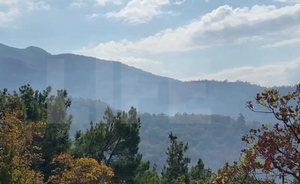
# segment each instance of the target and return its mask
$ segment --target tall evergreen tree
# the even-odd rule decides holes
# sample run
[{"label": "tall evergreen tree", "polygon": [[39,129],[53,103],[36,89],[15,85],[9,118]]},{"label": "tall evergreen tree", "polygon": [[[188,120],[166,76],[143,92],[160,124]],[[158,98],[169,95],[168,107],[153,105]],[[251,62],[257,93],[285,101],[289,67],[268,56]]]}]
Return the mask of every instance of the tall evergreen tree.
[{"label": "tall evergreen tree", "polygon": [[137,116],[137,112],[135,108],[132,107],[128,112],[118,112],[115,116],[111,108],[108,107],[106,110],[103,119],[105,120],[94,125],[91,123],[91,128],[84,133],[78,131],[75,136],[75,148],[74,152],[75,156],[79,157],[85,155],[94,158],[100,162],[105,162],[109,166],[113,168],[115,174],[114,178],[115,182],[125,181],[128,183],[133,183],[135,172],[141,161],[142,157],[138,152],[140,140],[139,132],[140,128],[140,120]]},{"label": "tall evergreen tree", "polygon": [[59,154],[64,152],[68,152],[72,144],[71,140],[69,136],[69,132],[72,120],[72,116],[67,115],[67,108],[71,106],[71,101],[67,98],[67,94],[66,90],[58,90],[56,96],[52,95],[48,97],[47,102],[47,123],[45,129],[44,139],[42,141],[42,149],[44,162],[42,166],[46,181],[51,174],[52,166],[50,162],[56,154]]},{"label": "tall evergreen tree", "polygon": [[141,162],[139,166],[136,171],[134,180],[134,184],[160,184],[161,182],[161,180],[156,170],[156,166],[155,163],[153,167],[150,171],[150,162],[148,161],[144,162]]},{"label": "tall evergreen tree", "polygon": [[188,149],[188,143],[184,144],[183,142],[177,142],[177,137],[175,134],[174,136],[172,132],[169,135],[169,137],[171,144],[168,148],[168,149],[166,153],[168,157],[167,158],[167,165],[164,166],[162,172],[162,178],[168,183],[175,183],[180,180],[180,181],[185,183],[186,184],[190,183],[189,182],[188,171],[188,165],[190,162],[190,158],[189,158],[183,155]]},{"label": "tall evergreen tree", "polygon": [[24,85],[19,88],[19,94],[18,94],[21,100],[21,102],[20,106],[23,110],[24,114],[24,120],[29,122],[32,121],[32,122],[45,121],[47,120],[47,100],[49,95],[51,91],[51,87],[50,86],[46,88],[43,92],[39,92],[38,90],[34,90],[29,83],[28,85]]},{"label": "tall evergreen tree", "polygon": [[197,164],[191,168],[190,172],[189,176],[190,175],[191,184],[200,184],[205,183],[210,179],[212,172],[209,168],[206,169],[204,164],[201,158],[199,158]]}]

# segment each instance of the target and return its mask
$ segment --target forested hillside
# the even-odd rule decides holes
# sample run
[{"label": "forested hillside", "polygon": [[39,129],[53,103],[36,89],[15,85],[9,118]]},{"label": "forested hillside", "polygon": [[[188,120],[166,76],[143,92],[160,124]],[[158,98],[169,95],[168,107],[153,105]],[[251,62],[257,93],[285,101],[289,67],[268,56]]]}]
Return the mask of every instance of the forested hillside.
[{"label": "forested hillside", "polygon": [[[140,150],[146,159],[151,161],[151,163],[156,163],[160,170],[164,164],[162,164],[166,157],[164,148],[168,145],[168,133],[172,131],[178,135],[184,141],[189,143],[191,147],[187,153],[191,158],[191,163],[196,163],[199,155],[209,165],[211,169],[216,170],[220,167],[227,161],[234,161],[245,144],[240,141],[243,134],[247,133],[249,129],[261,126],[259,121],[250,121],[246,119],[243,114],[238,114],[238,118],[232,118],[228,116],[220,115],[189,114],[185,113],[176,113],[173,117],[162,113],[158,114],[138,113],[141,120],[141,137]],[[72,136],[75,134],[76,130],[85,130],[90,127],[90,122],[100,122],[103,118],[105,110],[108,106],[106,103],[99,101],[89,99],[77,98],[71,98],[72,104],[68,111],[73,117],[73,122],[70,131]],[[222,148],[223,152],[215,151]],[[119,110],[114,110],[115,114]],[[254,114],[251,110],[250,113]]]},{"label": "forested hillside", "polygon": [[[46,184],[104,183],[119,184],[123,183],[138,184],[146,183],[151,184],[197,184],[201,183],[216,184],[232,184],[236,183],[255,184],[273,184],[277,181],[296,184],[300,180],[299,171],[299,142],[300,84],[293,93],[281,94],[276,89],[266,90],[257,94],[255,98],[256,102],[266,110],[258,112],[250,99],[246,103],[248,109],[254,113],[272,114],[279,122],[271,125],[254,122],[246,123],[242,113],[236,120],[226,116],[216,115],[178,114],[169,117],[163,114],[153,115],[145,113],[139,115],[136,108],[131,107],[129,111],[115,111],[107,106],[100,122],[91,122],[87,130],[77,130],[72,140],[70,136],[70,129],[73,121],[72,116],[68,114],[67,110],[72,104],[66,90],[58,90],[56,95],[52,95],[52,88],[48,87],[42,91],[35,90],[29,85],[25,85],[10,94],[6,88],[0,91],[0,149],[0,182],[18,184]],[[96,102],[96,107],[101,108],[104,103]],[[221,165],[218,171],[212,168]],[[156,151],[162,149],[165,153],[164,158],[161,151]]]},{"label": "forested hillside", "polygon": [[[196,114],[178,113],[173,116],[169,116],[165,114],[158,114],[140,113],[141,124],[140,137],[141,135],[140,151],[146,159],[151,161],[151,163],[156,163],[160,170],[166,157],[164,148],[166,148],[169,142],[167,134],[171,131],[175,133],[185,142],[189,142],[191,147],[187,153],[191,158],[191,163],[196,163],[199,156],[209,165],[211,169],[216,170],[220,167],[227,161],[234,161],[245,144],[240,141],[243,134],[247,133],[249,129],[261,126],[259,122],[247,121],[243,115],[239,114],[238,118],[232,118],[228,116],[220,115],[210,115]],[[80,98],[72,98],[72,106],[70,107],[68,112],[73,115],[73,123],[70,131],[73,136],[77,130],[85,130],[90,127],[90,121],[96,122],[100,122],[104,114],[107,104],[103,102],[91,100],[87,100]],[[222,152],[218,151],[221,148]]]},{"label": "forested hillside", "polygon": [[[169,151],[165,166],[162,170],[162,177],[157,173],[155,163],[152,170],[150,167],[150,162],[143,159],[143,155],[139,152],[141,123],[135,108],[133,107],[127,112],[121,111],[114,113],[112,109],[108,107],[104,112],[103,121],[96,123],[90,122],[90,127],[84,131],[80,130],[76,131],[74,139],[71,140],[69,133],[72,122],[72,116],[67,114],[67,110],[72,103],[65,90],[58,90],[56,95],[51,95],[52,88],[48,87],[42,91],[34,90],[29,84],[20,87],[19,90],[9,94],[7,89],[0,90],[0,120],[1,124],[0,133],[0,142],[1,146],[0,161],[0,183],[26,184],[43,183],[55,184],[96,183],[112,183],[116,184],[125,183],[132,183],[141,184],[145,182],[150,183],[162,183],[167,184],[174,180],[192,182],[204,181],[208,180],[211,174],[210,169],[205,168],[201,159],[199,159],[197,164],[190,170],[188,166],[190,159],[183,155],[188,149],[187,143],[183,148],[183,143],[176,140],[175,136],[169,137],[172,146],[163,148]],[[206,172],[197,176],[197,171]],[[175,156],[181,156],[174,160]],[[181,165],[183,161],[185,165]]]}]

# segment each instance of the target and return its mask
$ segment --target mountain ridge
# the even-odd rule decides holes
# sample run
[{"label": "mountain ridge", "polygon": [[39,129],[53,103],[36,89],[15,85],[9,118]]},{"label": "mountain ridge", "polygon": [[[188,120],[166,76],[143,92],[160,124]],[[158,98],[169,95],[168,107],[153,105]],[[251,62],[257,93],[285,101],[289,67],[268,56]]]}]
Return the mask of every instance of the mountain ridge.
[{"label": "mountain ridge", "polygon": [[[262,116],[258,115],[254,117],[245,106],[246,100],[253,100],[255,95],[266,88],[257,85],[244,82],[228,82],[212,81],[206,80],[185,82],[170,78],[157,75],[129,66],[117,61],[109,61],[81,55],[69,54],[63,54],[53,55],[44,50],[37,47],[31,46],[24,49],[18,49],[0,44],[0,78],[5,79],[0,82],[0,89],[7,88],[15,90],[22,85],[29,83],[36,89],[42,90],[51,85],[54,90],[63,88],[66,89],[71,96],[76,97],[89,98],[95,100],[100,100],[105,102],[115,109],[125,110],[134,105],[140,112],[173,114],[186,112],[186,113],[209,114],[221,114],[236,117],[240,112],[251,119],[248,120],[261,120]],[[283,92],[293,91],[292,87],[276,87]]]},{"label": "mountain ridge", "polygon": [[101,60],[101,61],[114,62],[120,63],[129,67],[131,67],[141,71],[149,73],[153,75],[166,78],[175,80],[177,81],[189,83],[190,82],[195,82],[210,81],[217,82],[238,83],[236,82],[246,83],[251,85],[255,85],[261,87],[270,89],[271,88],[289,87],[293,87],[295,85],[287,85],[275,86],[271,86],[269,87],[253,83],[250,82],[237,80],[238,81],[227,81],[227,79],[221,80],[210,80],[206,79],[200,80],[202,79],[196,80],[187,80],[185,81],[177,79],[170,77],[160,75],[138,68],[123,63],[119,61],[111,60],[107,60],[91,56],[81,55],[83,54],[68,53],[52,54],[41,48],[37,46],[28,46],[24,48],[18,48],[10,46],[0,43],[0,52],[2,52],[2,48],[6,48],[19,50],[28,51],[40,51],[40,54],[42,51],[45,55],[52,56],[59,56],[70,55],[87,58]]}]

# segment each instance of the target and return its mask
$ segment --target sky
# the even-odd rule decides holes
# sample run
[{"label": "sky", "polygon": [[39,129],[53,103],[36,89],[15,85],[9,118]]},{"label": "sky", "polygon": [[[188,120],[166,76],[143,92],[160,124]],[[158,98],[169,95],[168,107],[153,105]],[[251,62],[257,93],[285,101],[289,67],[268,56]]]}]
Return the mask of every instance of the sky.
[{"label": "sky", "polygon": [[268,87],[272,86],[293,85],[300,82],[300,0],[238,0],[101,0],[0,0],[0,43],[19,48],[34,46],[40,47],[52,54],[71,53],[96,57],[102,59],[120,62],[159,75],[173,78],[184,81],[198,80],[239,81],[244,81]]}]

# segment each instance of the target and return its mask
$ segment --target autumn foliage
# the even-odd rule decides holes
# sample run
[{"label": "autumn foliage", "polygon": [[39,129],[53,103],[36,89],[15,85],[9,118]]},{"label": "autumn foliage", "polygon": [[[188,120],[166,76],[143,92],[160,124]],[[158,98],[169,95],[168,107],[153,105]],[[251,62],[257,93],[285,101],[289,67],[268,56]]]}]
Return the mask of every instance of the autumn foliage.
[{"label": "autumn foliage", "polygon": [[278,122],[274,125],[272,129],[269,129],[267,124],[262,125],[260,129],[255,130],[255,129],[250,130],[249,134],[244,136],[243,140],[249,144],[251,144],[250,148],[243,150],[244,156],[244,170],[253,171],[261,170],[263,173],[268,174],[283,180],[283,181],[288,182],[288,178],[292,177],[296,180],[300,181],[299,171],[300,167],[300,155],[299,151],[300,137],[300,113],[299,109],[300,101],[300,83],[294,92],[282,95],[280,95],[278,91],[274,89],[270,90],[264,90],[261,94],[257,94],[255,98],[257,103],[266,108],[266,111],[259,111],[255,110],[250,100],[247,103],[249,108],[255,112],[266,113],[270,113],[274,115]]},{"label": "autumn foliage", "polygon": [[[271,114],[276,118],[277,123],[273,125],[263,124],[261,128],[257,129],[251,129],[248,134],[244,135],[241,139],[249,146],[241,151],[241,157],[239,161],[230,166],[228,163],[221,169],[213,175],[212,183],[220,184],[231,183],[249,183],[249,182],[261,184],[274,183],[275,180],[280,181],[285,184],[292,183],[296,183],[300,181],[300,176],[299,172],[300,168],[300,115],[300,84],[296,86],[296,90],[292,93],[280,95],[278,90],[275,89],[265,90],[261,93],[256,95],[255,99],[257,104],[266,109],[254,108],[252,101],[247,101],[247,105],[249,109],[257,113]],[[262,175],[264,179],[260,179]]]},{"label": "autumn foliage", "polygon": [[49,178],[49,181],[53,183],[68,184],[78,184],[76,183],[85,184],[91,183],[98,184],[106,184],[110,183],[110,180],[114,175],[112,168],[109,167],[102,163],[98,163],[95,159],[85,157],[76,159],[69,154],[65,153],[56,156],[51,163],[56,165],[56,169],[53,171],[55,174]]},{"label": "autumn foliage", "polygon": [[18,96],[11,96],[7,99],[9,103],[9,107],[1,113],[0,142],[1,147],[0,160],[0,178],[3,183],[22,184],[32,184],[37,183],[42,180],[42,173],[34,171],[31,167],[34,160],[41,159],[40,148],[33,143],[33,138],[37,136],[42,137],[41,132],[46,123],[40,122],[35,123],[31,122],[26,124],[19,119],[24,114],[17,108],[15,108],[18,101]]},{"label": "autumn foliage", "polygon": [[50,178],[46,182],[44,176],[43,171],[39,165],[39,163],[43,163],[43,154],[41,146],[46,133],[47,122],[41,121],[36,121],[34,122],[26,118],[23,109],[21,99],[17,93],[12,94],[6,94],[6,91],[1,91],[0,118],[0,184],[43,184],[47,183],[52,184],[75,184],[79,183],[83,184],[88,183],[106,184],[110,183],[110,179],[114,176],[113,170],[109,167],[102,163],[98,163],[95,159],[84,157],[75,159],[68,153],[60,153],[51,160],[54,168],[53,172]]}]

